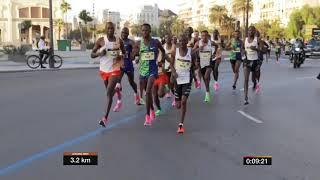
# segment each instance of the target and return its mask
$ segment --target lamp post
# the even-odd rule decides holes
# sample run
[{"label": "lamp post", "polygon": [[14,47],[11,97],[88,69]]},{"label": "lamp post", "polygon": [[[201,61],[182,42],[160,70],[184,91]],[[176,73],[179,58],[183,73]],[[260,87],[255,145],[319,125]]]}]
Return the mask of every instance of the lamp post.
[{"label": "lamp post", "polygon": [[245,34],[247,38],[248,36],[248,29],[249,21],[248,23],[249,17],[249,0],[247,0],[246,5],[246,19]]},{"label": "lamp post", "polygon": [[54,65],[53,58],[52,58],[54,53],[54,49],[53,36],[53,24],[52,9],[53,9],[52,4],[52,0],[49,0],[49,15],[50,31],[50,47],[49,52],[50,50],[49,54],[50,52],[49,61],[49,66],[50,68],[54,68]]}]

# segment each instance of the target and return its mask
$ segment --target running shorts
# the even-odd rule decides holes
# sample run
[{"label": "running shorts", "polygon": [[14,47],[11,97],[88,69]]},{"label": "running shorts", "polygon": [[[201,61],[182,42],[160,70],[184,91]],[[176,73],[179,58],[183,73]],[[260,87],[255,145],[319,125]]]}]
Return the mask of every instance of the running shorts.
[{"label": "running shorts", "polygon": [[261,67],[262,61],[260,60],[244,60],[243,65],[243,67],[247,67],[251,72],[258,71],[260,70],[260,65]]},{"label": "running shorts", "polygon": [[102,80],[107,81],[108,81],[110,77],[116,76],[120,76],[121,75],[121,71],[119,70],[111,72],[106,73],[108,72],[101,71],[99,72],[100,76],[102,79]]},{"label": "running shorts", "polygon": [[189,97],[191,90],[191,83],[187,83],[187,84],[176,85],[175,88],[175,99],[176,101],[180,101],[182,100],[182,96],[184,96]]},{"label": "running shorts", "polygon": [[156,86],[165,85],[163,84],[168,84],[169,83],[169,79],[167,75],[165,74],[161,74],[161,76],[160,74],[156,80],[155,79],[154,85]]}]

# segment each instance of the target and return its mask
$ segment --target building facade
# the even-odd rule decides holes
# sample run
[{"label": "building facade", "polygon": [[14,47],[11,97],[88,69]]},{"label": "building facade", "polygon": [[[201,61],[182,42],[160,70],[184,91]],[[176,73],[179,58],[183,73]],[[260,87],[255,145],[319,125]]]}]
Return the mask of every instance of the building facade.
[{"label": "building facade", "polygon": [[[253,11],[249,13],[249,24],[256,23],[261,20],[270,20],[279,19],[282,26],[286,26],[288,24],[291,13],[296,9],[298,9],[307,4],[314,6],[320,5],[320,0],[253,0]],[[243,15],[241,14],[236,15],[232,12],[232,8],[233,0],[181,0],[181,3],[179,5],[179,12],[178,14],[179,18],[189,25],[195,27],[196,27],[200,24],[203,24],[211,28],[216,25],[211,24],[209,17],[210,13],[210,9],[215,5],[220,5],[225,6],[228,11],[228,14],[231,15],[241,22],[239,23],[243,26]]]},{"label": "building facade", "polygon": [[[49,37],[49,1],[35,0],[0,0],[0,44],[9,43],[14,44],[23,42],[28,43],[34,42],[36,37],[43,35],[47,38]],[[60,7],[61,0],[53,0],[53,18],[62,18]],[[21,29],[21,23],[26,20],[30,20],[32,25],[29,29]],[[59,33],[54,33],[56,36],[53,38],[58,39],[57,34]],[[53,29],[56,31],[56,28]]]},{"label": "building facade", "polygon": [[121,20],[120,13],[121,12],[111,11],[107,9],[105,9],[103,10],[103,14],[102,21],[103,23],[110,22],[114,23],[115,27],[115,33],[118,34],[120,33],[120,24]]},{"label": "building facade", "polygon": [[154,27],[158,28],[160,24],[159,15],[159,9],[157,4],[153,5],[155,6],[147,5],[145,5],[139,8],[134,12],[132,14],[130,18],[130,21],[134,23],[132,24],[137,24],[148,23],[153,27]]}]

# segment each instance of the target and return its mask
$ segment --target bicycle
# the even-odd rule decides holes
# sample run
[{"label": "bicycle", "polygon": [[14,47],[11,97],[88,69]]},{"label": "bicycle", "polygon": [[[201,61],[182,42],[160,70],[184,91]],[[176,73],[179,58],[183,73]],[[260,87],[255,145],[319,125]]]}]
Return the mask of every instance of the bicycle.
[{"label": "bicycle", "polygon": [[[29,55],[28,57],[27,55],[26,61],[27,65],[32,69],[36,69],[41,65],[40,62],[40,55]],[[49,58],[48,56],[49,63],[51,59],[54,63],[53,62],[54,68],[60,68],[62,66],[63,62],[62,58],[58,55],[51,55],[53,54],[49,52]],[[38,51],[40,54],[39,50],[35,50]]]}]

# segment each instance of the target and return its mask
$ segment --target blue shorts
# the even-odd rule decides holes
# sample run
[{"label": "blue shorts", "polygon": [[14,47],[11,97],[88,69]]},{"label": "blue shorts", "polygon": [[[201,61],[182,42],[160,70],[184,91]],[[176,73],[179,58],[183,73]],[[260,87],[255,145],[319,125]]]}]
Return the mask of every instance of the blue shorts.
[{"label": "blue shorts", "polygon": [[134,72],[134,67],[132,61],[128,60],[124,60],[124,68],[121,68],[121,71],[125,73],[132,72]]}]

